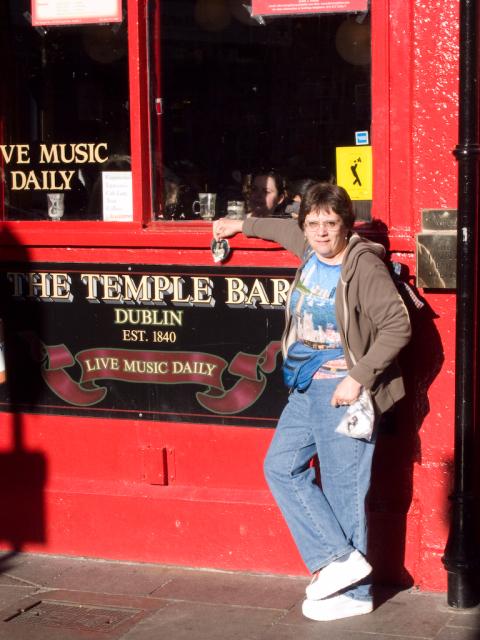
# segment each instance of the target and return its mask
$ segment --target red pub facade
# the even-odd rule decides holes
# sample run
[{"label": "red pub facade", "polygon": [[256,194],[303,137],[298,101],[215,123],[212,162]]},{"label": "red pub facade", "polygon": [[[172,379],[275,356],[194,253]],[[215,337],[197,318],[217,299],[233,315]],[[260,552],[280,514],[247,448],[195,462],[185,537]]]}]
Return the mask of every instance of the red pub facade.
[{"label": "red pub facade", "polygon": [[[282,328],[282,307],[296,261],[275,244],[236,236],[228,263],[214,263],[210,249],[212,223],[191,212],[199,192],[217,192],[217,216],[226,212],[229,200],[242,199],[242,178],[257,166],[279,167],[288,178],[339,176],[338,149],[352,148],[355,159],[371,148],[372,193],[356,197],[360,232],[385,241],[393,260],[402,264],[405,279],[416,285],[427,306],[414,319],[414,339],[401,357],[409,394],[384,421],[379,438],[369,502],[372,543],[370,552],[377,581],[441,591],[447,588],[442,560],[449,528],[449,501],[453,471],[455,358],[455,291],[451,279],[455,263],[445,237],[455,234],[448,223],[457,205],[455,148],[458,124],[458,2],[414,2],[410,0],[377,0],[326,12],[252,16],[239,1],[133,0],[107,2],[109,15],[96,15],[95,2],[66,14],[68,3],[41,2],[4,2],[0,41],[12,62],[1,81],[0,117],[2,242],[1,279],[7,377],[0,390],[2,481],[0,541],[4,549],[272,573],[302,574],[306,571],[263,479],[262,462],[285,397],[279,372],[278,342]],[[418,273],[429,239],[437,234],[429,277]],[[369,145],[356,145],[356,133],[367,132]]]}]

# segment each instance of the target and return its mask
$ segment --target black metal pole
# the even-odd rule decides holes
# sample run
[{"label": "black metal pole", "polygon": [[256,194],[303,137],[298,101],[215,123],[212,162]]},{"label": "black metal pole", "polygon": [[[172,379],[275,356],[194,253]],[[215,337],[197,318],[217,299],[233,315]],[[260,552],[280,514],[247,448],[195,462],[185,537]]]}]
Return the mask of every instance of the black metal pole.
[{"label": "black metal pole", "polygon": [[476,372],[475,339],[477,315],[476,310],[476,253],[478,233],[479,187],[479,88],[478,59],[479,15],[478,0],[460,0],[460,85],[459,108],[459,143],[454,152],[458,162],[457,276],[456,372],[454,481],[450,530],[443,561],[448,574],[448,604],[453,607],[466,608],[474,606],[480,602],[478,580],[480,547],[476,538],[474,483],[475,441],[475,398]]}]

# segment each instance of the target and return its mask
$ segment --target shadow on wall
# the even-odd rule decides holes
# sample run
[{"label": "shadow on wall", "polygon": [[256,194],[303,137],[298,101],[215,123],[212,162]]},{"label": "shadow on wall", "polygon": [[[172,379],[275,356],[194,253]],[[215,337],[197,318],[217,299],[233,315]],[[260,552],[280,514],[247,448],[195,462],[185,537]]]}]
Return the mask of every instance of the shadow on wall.
[{"label": "shadow on wall", "polygon": [[[372,473],[372,484],[368,499],[370,536],[369,556],[374,567],[374,578],[376,583],[395,584],[404,587],[412,586],[414,580],[405,567],[405,555],[407,543],[407,517],[413,497],[413,476],[414,464],[421,462],[421,449],[419,431],[430,410],[428,395],[429,388],[440,371],[444,358],[442,342],[434,321],[437,316],[425,300],[419,296],[425,306],[421,309],[417,309],[406,291],[400,290],[410,314],[412,329],[412,338],[409,344],[401,353],[399,359],[405,381],[406,397],[381,419]],[[369,238],[381,243],[388,249],[388,229],[383,222],[374,221],[370,228],[374,230],[374,237],[369,233]],[[408,283],[417,295],[413,283],[413,278],[403,264],[401,280]],[[412,532],[407,544],[415,551],[418,547],[419,541],[412,538]]]},{"label": "shadow on wall", "polygon": [[[9,300],[9,290],[7,272],[17,270],[16,265],[21,264],[24,271],[29,260],[26,248],[19,245],[14,235],[3,229],[0,236],[1,240],[3,264],[0,270],[1,316],[3,320],[4,330],[6,365],[6,380],[0,386],[0,408],[3,427],[0,439],[0,512],[2,516],[0,522],[0,544],[3,549],[9,549],[11,553],[4,554],[0,560],[0,571],[8,569],[8,560],[11,555],[23,550],[25,545],[45,543],[46,538],[45,511],[45,497],[44,493],[47,475],[47,463],[44,452],[28,449],[25,438],[22,410],[22,391],[24,384],[28,384],[28,377],[24,377],[23,372],[15,367],[14,353],[19,339],[15,320]],[[33,397],[29,392],[30,405]]]}]

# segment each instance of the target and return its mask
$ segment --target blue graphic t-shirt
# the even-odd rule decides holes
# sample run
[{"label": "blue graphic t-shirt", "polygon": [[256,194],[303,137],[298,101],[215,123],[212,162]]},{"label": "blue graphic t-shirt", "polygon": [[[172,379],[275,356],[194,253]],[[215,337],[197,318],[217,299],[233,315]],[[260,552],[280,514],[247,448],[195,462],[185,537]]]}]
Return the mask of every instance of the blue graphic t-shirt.
[{"label": "blue graphic t-shirt", "polygon": [[[291,296],[290,309],[296,327],[298,339],[323,344],[334,349],[342,349],[340,335],[337,328],[335,312],[335,295],[338,282],[340,277],[341,265],[329,265],[320,261],[314,253],[307,262],[303,270],[299,281]],[[341,377],[347,374],[346,365],[342,350],[341,356],[326,362],[322,365],[314,377],[321,378]]]}]

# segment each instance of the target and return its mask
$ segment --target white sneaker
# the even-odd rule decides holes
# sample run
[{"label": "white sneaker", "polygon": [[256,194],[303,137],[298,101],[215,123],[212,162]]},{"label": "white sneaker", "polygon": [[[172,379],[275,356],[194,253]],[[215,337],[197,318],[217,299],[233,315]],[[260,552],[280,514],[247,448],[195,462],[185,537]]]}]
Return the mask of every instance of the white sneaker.
[{"label": "white sneaker", "polygon": [[318,621],[330,621],[369,613],[373,611],[373,605],[372,601],[364,600],[357,600],[342,594],[321,600],[313,600],[305,599],[302,605],[302,612],[304,616],[310,619]]},{"label": "white sneaker", "polygon": [[327,597],[359,581],[371,573],[372,567],[358,550],[353,550],[346,559],[333,561],[314,576],[311,582],[306,589],[306,595],[309,600],[319,600]]}]

